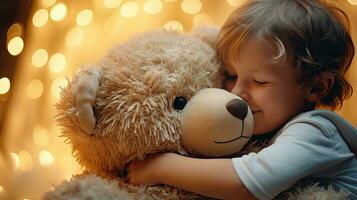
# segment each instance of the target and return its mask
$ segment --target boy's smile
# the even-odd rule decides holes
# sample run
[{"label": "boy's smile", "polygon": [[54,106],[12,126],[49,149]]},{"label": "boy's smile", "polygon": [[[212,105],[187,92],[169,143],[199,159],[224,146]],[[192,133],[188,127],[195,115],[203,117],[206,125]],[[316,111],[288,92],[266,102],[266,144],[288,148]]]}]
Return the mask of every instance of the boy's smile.
[{"label": "boy's smile", "polygon": [[306,96],[297,81],[297,76],[295,70],[295,64],[294,59],[290,50],[286,48],[286,55],[276,59],[277,51],[273,43],[253,38],[245,41],[241,45],[235,62],[226,67],[226,76],[224,84],[225,89],[239,96],[247,101],[252,111],[255,123],[254,134],[261,134],[269,132],[279,127],[293,116],[306,109]]}]

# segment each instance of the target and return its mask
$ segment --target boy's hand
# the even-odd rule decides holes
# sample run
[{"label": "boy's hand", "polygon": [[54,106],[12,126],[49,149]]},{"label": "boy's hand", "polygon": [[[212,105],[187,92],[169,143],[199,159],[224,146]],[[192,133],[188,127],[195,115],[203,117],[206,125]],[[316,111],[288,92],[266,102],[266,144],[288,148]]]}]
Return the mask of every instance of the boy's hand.
[{"label": "boy's hand", "polygon": [[153,185],[160,184],[160,174],[162,167],[168,166],[168,162],[170,162],[169,160],[173,157],[177,156],[177,154],[171,153],[162,153],[164,154],[159,154],[151,156],[140,161],[135,161],[129,164],[128,169],[128,173],[126,178],[129,183],[135,185],[147,185],[151,186]]}]

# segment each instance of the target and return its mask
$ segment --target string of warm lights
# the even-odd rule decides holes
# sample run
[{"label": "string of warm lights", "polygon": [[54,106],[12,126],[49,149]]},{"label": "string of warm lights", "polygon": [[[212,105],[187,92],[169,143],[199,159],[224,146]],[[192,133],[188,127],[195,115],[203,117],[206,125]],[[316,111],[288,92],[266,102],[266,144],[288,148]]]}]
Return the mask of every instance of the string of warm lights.
[{"label": "string of warm lights", "polygon": [[[8,108],[11,112],[5,117],[9,119],[4,126],[11,167],[0,161],[0,168],[6,167],[7,170],[0,170],[0,177],[6,177],[0,180],[0,199],[39,199],[42,193],[49,190],[63,179],[68,179],[73,175],[82,171],[72,156],[69,146],[65,145],[63,139],[58,137],[60,131],[53,121],[53,116],[56,114],[53,105],[58,101],[60,88],[67,85],[67,76],[70,80],[73,73],[83,64],[94,62],[111,46],[115,43],[123,41],[135,33],[161,27],[183,31],[188,31],[194,26],[201,24],[220,25],[234,8],[246,0],[228,0],[224,1],[208,0],[82,0],[75,1],[65,0],[38,0],[33,2],[32,11],[29,17],[26,31],[21,23],[15,23],[8,28],[7,37],[7,51],[12,56],[18,56],[17,72],[12,80],[7,77],[0,77],[0,96],[12,92],[12,98]],[[357,0],[347,0],[350,4],[357,5]],[[24,39],[24,32],[28,33],[28,37]]]}]

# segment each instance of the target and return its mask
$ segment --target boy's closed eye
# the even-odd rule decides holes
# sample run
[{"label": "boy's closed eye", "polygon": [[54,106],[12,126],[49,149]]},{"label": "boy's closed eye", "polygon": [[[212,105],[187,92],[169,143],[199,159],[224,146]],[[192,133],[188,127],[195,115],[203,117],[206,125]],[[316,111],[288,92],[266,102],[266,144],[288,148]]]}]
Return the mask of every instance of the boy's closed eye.
[{"label": "boy's closed eye", "polygon": [[237,79],[237,75],[233,74],[231,74],[228,72],[224,72],[224,76],[225,80],[232,80],[232,81]]},{"label": "boy's closed eye", "polygon": [[[225,72],[224,75],[224,79],[227,81],[235,81],[238,77],[238,76],[234,74],[230,74],[229,72]],[[262,86],[267,84],[271,82],[259,79],[253,79],[254,83],[255,83]]]},{"label": "boy's closed eye", "polygon": [[268,81],[258,80],[254,79],[254,82],[259,85],[265,85],[269,83]]}]

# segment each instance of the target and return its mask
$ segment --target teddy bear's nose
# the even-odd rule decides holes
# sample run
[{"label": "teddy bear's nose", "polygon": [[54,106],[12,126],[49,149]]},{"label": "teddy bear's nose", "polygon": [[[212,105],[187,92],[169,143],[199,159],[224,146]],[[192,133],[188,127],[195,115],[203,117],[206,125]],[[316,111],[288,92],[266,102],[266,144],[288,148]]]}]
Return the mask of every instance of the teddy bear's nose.
[{"label": "teddy bear's nose", "polygon": [[238,99],[234,99],[230,101],[226,104],[226,107],[229,113],[233,115],[233,116],[242,120],[244,120],[247,115],[248,111],[248,106],[246,102],[242,100]]}]

